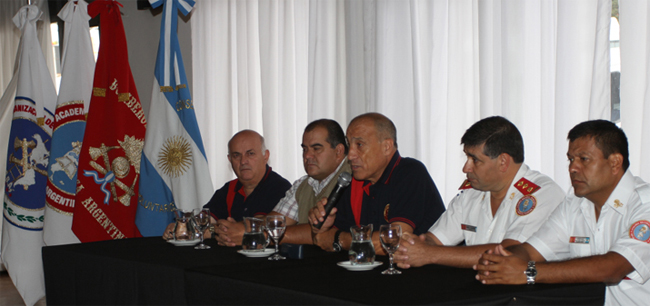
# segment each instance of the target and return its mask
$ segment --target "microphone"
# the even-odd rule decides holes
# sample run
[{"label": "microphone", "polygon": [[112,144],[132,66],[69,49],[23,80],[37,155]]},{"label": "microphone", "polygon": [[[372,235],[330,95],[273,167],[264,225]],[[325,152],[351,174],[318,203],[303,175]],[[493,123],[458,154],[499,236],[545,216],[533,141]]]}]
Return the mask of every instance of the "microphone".
[{"label": "microphone", "polygon": [[[346,188],[351,182],[352,178],[350,172],[342,172],[339,176],[337,180],[337,184],[330,194],[327,200],[325,207],[325,219],[329,215],[332,209],[336,204]],[[322,222],[314,225],[315,228],[320,229],[324,222]]]}]

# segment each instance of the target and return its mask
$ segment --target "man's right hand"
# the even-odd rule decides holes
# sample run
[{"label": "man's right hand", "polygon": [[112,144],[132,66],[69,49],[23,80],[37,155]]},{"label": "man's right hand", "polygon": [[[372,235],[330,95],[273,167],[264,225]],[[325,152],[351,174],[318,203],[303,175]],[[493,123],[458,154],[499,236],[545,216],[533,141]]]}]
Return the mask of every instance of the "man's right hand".
[{"label": "man's right hand", "polygon": [[[323,198],[317,203],[315,207],[310,210],[308,218],[309,218],[309,222],[312,226],[312,233],[315,234],[322,233],[327,231],[333,226],[336,215],[337,209],[335,206],[332,210],[328,216],[326,216],[326,212],[324,207],[327,203],[327,199]],[[319,230],[315,225],[324,222]]]}]

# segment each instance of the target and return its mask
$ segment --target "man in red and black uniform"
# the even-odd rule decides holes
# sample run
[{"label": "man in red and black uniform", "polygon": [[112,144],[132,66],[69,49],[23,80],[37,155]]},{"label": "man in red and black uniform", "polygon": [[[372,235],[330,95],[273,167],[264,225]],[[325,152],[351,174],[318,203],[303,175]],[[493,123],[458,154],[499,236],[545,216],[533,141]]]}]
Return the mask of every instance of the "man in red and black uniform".
[{"label": "man in red and black uniform", "polygon": [[[445,210],[443,202],[431,177],[423,164],[415,159],[401,157],[397,150],[396,135],[396,128],[390,119],[378,113],[367,113],[354,118],[347,129],[347,138],[349,145],[348,160],[352,170],[354,179],[328,217],[325,214],[324,206],[328,199],[323,199],[310,213],[309,220],[312,225],[325,221],[320,230],[312,226],[312,237],[315,244],[328,251],[350,248],[351,238],[349,232],[351,226],[373,224],[374,229],[378,230],[380,225],[392,223],[401,225],[403,232],[418,234],[425,233]],[[378,253],[383,252],[376,231],[373,235],[373,242]]]},{"label": "man in red and black uniform", "polygon": [[[263,137],[253,130],[243,130],[234,135],[228,143],[228,159],[237,178],[227,183],[223,187],[216,191],[211,199],[204,207],[210,208],[211,214],[217,223],[215,230],[219,242],[223,244],[225,242],[220,240],[219,234],[226,236],[228,232],[240,226],[242,231],[234,231],[243,233],[243,225],[242,221],[244,217],[262,217],[271,212],[277,203],[291,186],[289,182],[271,169],[267,164],[271,152],[265,148]],[[169,235],[170,227],[163,236]],[[206,233],[206,238],[210,237],[210,233]]]}]

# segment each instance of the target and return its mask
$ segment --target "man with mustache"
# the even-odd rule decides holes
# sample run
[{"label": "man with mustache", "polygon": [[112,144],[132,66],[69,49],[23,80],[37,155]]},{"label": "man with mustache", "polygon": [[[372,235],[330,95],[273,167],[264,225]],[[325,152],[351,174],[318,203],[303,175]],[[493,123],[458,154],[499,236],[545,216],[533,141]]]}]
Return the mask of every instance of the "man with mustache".
[{"label": "man with mustache", "polygon": [[644,234],[639,235],[643,228],[650,226],[650,185],[639,178],[633,176],[629,170],[628,143],[624,132],[613,123],[605,120],[594,120],[578,124],[568,133],[569,145],[567,156],[569,161],[569,172],[573,189],[562,204],[551,215],[546,223],[523,244],[506,248],[498,246],[481,257],[474,269],[478,271],[476,278],[484,284],[517,284],[602,282],[606,283],[605,305],[641,305],[647,303],[650,295],[650,237]]},{"label": "man with mustache", "polygon": [[[351,226],[373,224],[374,229],[378,230],[380,225],[392,223],[401,225],[403,233],[424,233],[444,211],[444,205],[435,185],[424,165],[413,158],[402,158],[397,150],[396,129],[392,121],[383,115],[376,113],[367,113],[356,117],[350,123],[347,130],[347,138],[349,146],[348,159],[354,179],[342,195],[335,208],[327,216],[324,207],[328,199],[322,199],[309,213],[309,223],[314,225],[324,221],[321,228],[312,227],[312,242],[327,251],[336,251],[350,248],[352,238],[349,232]],[[382,254],[383,250],[380,244],[377,231],[371,237],[377,254]]]},{"label": "man with mustache", "polygon": [[[234,229],[239,229],[243,232],[244,226],[242,221],[244,217],[263,217],[270,212],[278,201],[291,186],[289,182],[271,169],[267,164],[270,154],[264,144],[264,138],[256,132],[251,130],[243,130],[233,135],[228,144],[228,159],[237,178],[227,183],[221,188],[216,191],[211,199],[204,207],[210,208],[211,215],[217,223],[217,233],[224,227]],[[171,238],[171,230],[174,224],[169,224],[163,236],[164,240]],[[206,233],[206,238],[210,238],[210,233]]]},{"label": "man with mustache", "polygon": [[[319,119],[308,124],[304,131],[301,145],[303,153],[303,165],[307,174],[294,182],[293,186],[287,191],[285,197],[281,199],[269,215],[285,215],[287,223],[287,227],[281,243],[308,244],[312,243],[308,221],[309,210],[315,206],[318,200],[324,197],[328,197],[337,184],[337,178],[343,172],[350,172],[350,167],[346,159],[348,148],[343,130],[336,121],[328,119]],[[218,229],[219,235],[218,241],[224,245],[230,246],[241,245],[243,232],[232,229],[224,229]]]},{"label": "man with mustache", "polygon": [[[524,163],[524,149],[522,137],[515,125],[503,117],[496,116],[483,119],[472,125],[465,133],[461,139],[467,159],[463,169],[468,179],[460,186],[460,192],[450,203],[447,210],[429,230],[426,234],[419,237],[404,234],[402,243],[394,258],[400,268],[416,267],[428,264],[437,264],[468,268],[474,265],[483,252],[499,244],[508,246],[522,243],[539,228],[552,212],[564,198],[564,192],[551,178],[531,169]],[[466,246],[457,246],[464,241]]]}]

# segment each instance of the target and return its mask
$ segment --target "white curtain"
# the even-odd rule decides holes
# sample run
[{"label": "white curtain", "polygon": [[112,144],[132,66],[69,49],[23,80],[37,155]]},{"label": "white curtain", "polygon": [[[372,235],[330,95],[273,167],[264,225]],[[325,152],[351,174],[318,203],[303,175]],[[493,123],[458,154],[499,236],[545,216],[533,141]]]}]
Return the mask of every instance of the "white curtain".
[{"label": "white curtain", "polygon": [[454,196],[465,177],[461,170],[465,158],[459,143],[463,132],[478,119],[494,115],[506,116],[518,126],[524,137],[527,163],[556,179],[564,189],[569,187],[566,165],[567,131],[576,124],[587,119],[609,118],[609,40],[610,0],[559,1],[555,0],[421,0],[307,1],[212,0],[198,2],[192,21],[194,92],[197,110],[215,185],[219,186],[233,176],[225,157],[227,140],[239,129],[252,128],[264,134],[271,153],[271,165],[290,181],[303,175],[299,145],[303,128],[309,121],[325,117],[337,120],[345,130],[351,117],[370,111],[381,112],[393,120],[398,128],[397,142],[402,155],[416,158],[424,162],[446,202]]},{"label": "white curtain", "polygon": [[644,124],[650,122],[650,3],[645,0],[619,0],[620,43],[621,57],[621,125],[629,139],[631,169],[634,174],[642,177],[646,180],[650,179],[650,162],[644,157],[650,155],[650,124]]}]

